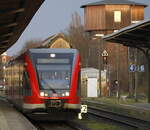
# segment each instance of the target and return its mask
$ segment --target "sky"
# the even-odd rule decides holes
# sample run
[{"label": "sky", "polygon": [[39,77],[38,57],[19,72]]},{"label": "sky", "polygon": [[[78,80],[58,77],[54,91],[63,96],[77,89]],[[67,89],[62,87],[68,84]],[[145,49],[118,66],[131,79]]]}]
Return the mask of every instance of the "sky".
[{"label": "sky", "polygon": [[[68,26],[71,21],[71,16],[74,12],[78,12],[82,19],[82,23],[84,20],[84,9],[79,7],[82,5],[89,3],[100,1],[101,0],[45,0],[45,1],[39,9],[33,18],[30,23],[22,34],[18,41],[7,51],[8,55],[12,55],[11,56],[17,53],[26,41],[39,39],[40,40],[44,40],[50,36],[58,33],[64,31]],[[133,1],[141,3],[146,4],[149,6],[150,6],[150,0],[131,0],[129,1]],[[150,7],[146,7],[148,8],[145,8],[145,18],[150,18]]]}]

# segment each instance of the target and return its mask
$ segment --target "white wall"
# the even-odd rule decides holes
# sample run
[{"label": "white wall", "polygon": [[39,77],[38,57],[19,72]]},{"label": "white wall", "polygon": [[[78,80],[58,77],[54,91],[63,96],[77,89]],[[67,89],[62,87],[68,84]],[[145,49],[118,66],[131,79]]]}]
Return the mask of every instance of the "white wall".
[{"label": "white wall", "polygon": [[97,88],[97,78],[88,78],[87,89],[87,97],[98,97]]}]

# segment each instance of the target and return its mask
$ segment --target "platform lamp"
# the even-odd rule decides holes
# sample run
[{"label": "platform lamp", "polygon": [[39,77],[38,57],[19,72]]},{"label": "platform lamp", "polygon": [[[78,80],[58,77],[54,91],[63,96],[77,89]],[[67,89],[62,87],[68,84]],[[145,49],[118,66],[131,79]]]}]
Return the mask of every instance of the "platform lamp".
[{"label": "platform lamp", "polygon": [[[5,65],[7,61],[7,53],[5,51],[2,55],[2,64],[3,68],[2,68],[3,82],[3,89],[5,90],[6,80],[5,82],[6,74],[6,66]],[[2,91],[4,92],[3,95],[4,93],[3,97],[4,95],[5,97],[5,91]]]}]

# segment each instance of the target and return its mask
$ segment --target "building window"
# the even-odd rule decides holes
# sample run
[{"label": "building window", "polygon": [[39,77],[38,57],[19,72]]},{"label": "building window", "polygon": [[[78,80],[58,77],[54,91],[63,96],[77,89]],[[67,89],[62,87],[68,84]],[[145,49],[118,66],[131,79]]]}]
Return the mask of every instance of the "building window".
[{"label": "building window", "polygon": [[121,11],[114,11],[114,22],[121,22]]},{"label": "building window", "polygon": [[141,21],[132,21],[132,25],[133,24],[140,22]]},{"label": "building window", "polygon": [[117,32],[119,30],[114,30],[114,32]]}]

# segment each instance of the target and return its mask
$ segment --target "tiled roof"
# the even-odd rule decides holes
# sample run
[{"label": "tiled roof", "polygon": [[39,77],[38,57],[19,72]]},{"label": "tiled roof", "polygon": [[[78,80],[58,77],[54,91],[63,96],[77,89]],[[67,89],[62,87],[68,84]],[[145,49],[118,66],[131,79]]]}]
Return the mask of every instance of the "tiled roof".
[{"label": "tiled roof", "polygon": [[135,2],[127,0],[103,0],[101,1],[95,2],[84,5],[81,6],[81,8],[85,8],[87,6],[92,6],[105,5],[139,5],[147,7],[147,5],[140,3]]}]

